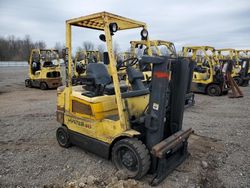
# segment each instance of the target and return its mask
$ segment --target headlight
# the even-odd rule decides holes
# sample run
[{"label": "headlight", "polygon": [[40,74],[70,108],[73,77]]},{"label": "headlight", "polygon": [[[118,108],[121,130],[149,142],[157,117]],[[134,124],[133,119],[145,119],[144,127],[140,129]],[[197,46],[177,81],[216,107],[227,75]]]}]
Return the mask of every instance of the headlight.
[{"label": "headlight", "polygon": [[144,28],[141,32],[141,36],[142,40],[146,40],[148,36],[148,31],[145,29]]},{"label": "headlight", "polygon": [[118,26],[117,23],[110,23],[109,26],[111,33],[113,33],[117,31],[118,30]]}]

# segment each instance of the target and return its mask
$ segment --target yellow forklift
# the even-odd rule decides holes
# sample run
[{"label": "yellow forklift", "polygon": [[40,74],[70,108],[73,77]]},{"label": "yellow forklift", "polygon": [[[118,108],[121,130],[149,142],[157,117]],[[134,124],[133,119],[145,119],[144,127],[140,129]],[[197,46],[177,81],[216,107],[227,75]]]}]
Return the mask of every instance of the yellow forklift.
[{"label": "yellow forklift", "polygon": [[207,46],[189,46],[187,47],[183,47],[182,52],[183,50],[183,55],[186,57],[190,57],[193,61],[197,62],[196,63],[193,74],[193,79],[191,87],[192,92],[204,93],[210,96],[219,96],[223,94],[227,94],[229,89],[225,81],[225,78],[222,71],[222,68],[215,56],[215,50],[213,47]]},{"label": "yellow forklift", "polygon": [[[174,44],[172,42],[159,40],[151,40],[149,41],[140,40],[136,41],[130,41],[130,53],[132,57],[136,57],[140,58],[143,55],[147,55],[152,56],[156,55],[159,56],[163,56],[159,47],[162,46],[164,46],[165,50],[168,54],[168,55],[172,57],[176,57],[176,53]],[[144,65],[140,63],[138,63],[137,65],[136,63],[136,68],[140,69],[140,71],[142,71],[144,75],[144,80],[142,81],[146,84],[149,84],[151,79],[151,65]],[[138,51],[142,49],[141,54],[138,54]]]},{"label": "yellow forklift", "polygon": [[78,51],[75,56],[74,63],[74,72],[73,79],[72,81],[74,85],[77,84],[79,84],[81,82],[82,78],[85,74],[87,64],[92,63],[99,63],[101,62],[100,53],[99,51],[87,51],[83,50],[85,51]]},{"label": "yellow forklift", "polygon": [[[154,174],[151,184],[156,185],[163,181],[168,174],[172,171],[188,157],[188,153],[187,148],[189,135],[192,133],[192,129],[183,130],[182,126],[184,107],[184,101],[188,76],[187,69],[187,64],[183,58],[178,59],[174,58],[142,56],[141,61],[152,65],[152,89],[150,90],[143,85],[143,73],[134,68],[134,62],[138,61],[137,58],[125,60],[121,67],[117,67],[113,47],[113,36],[124,30],[141,28],[140,39],[148,41],[148,36],[147,25],[144,23],[116,15],[106,12],[102,12],[72,19],[66,21],[66,46],[65,53],[66,70],[68,70],[67,85],[58,88],[57,109],[57,120],[61,125],[57,130],[56,135],[59,145],[66,148],[73,144],[80,146],[86,150],[112,160],[117,169],[121,170],[131,178],[139,179],[148,173]],[[87,65],[86,70],[85,82],[82,85],[72,86],[72,48],[71,44],[72,38],[71,34],[72,26],[96,30],[101,41],[105,42],[108,51],[103,53],[104,63],[92,63]],[[125,68],[127,72],[129,82],[131,86],[130,90],[122,91],[118,76],[118,72],[120,68]],[[113,92],[109,89],[111,84],[113,88]],[[171,72],[171,85],[170,82],[170,70]],[[99,35],[100,30],[104,33]]]},{"label": "yellow forklift", "polygon": [[240,71],[238,72],[239,80],[238,85],[245,87],[249,85],[250,75],[250,50],[236,50],[237,65],[240,67]]},{"label": "yellow forklift", "polygon": [[57,50],[49,49],[33,49],[30,56],[29,61],[29,75],[28,73],[29,78],[25,80],[25,86],[28,87],[35,87],[39,88],[43,90],[55,88],[62,85],[62,81],[61,72],[60,62],[58,52]]},{"label": "yellow forklift", "polygon": [[[142,53],[151,56],[155,55],[158,56],[163,56],[162,52],[166,54],[163,55],[170,57],[177,58],[178,54],[177,56],[176,49],[174,43],[170,42],[171,41],[157,40],[150,40],[149,42],[149,46],[147,46],[147,42],[143,40],[139,40],[141,41],[130,41],[131,47],[131,55],[132,53],[135,58],[136,54],[136,49],[142,49],[145,51]],[[186,106],[190,106],[194,105],[195,101],[194,98],[194,94],[191,90],[192,77],[193,77],[194,62],[192,61],[188,61],[188,65],[189,65],[188,69],[189,75],[188,79],[189,81],[188,83],[186,96],[185,103]],[[144,76],[144,81],[145,81],[149,84],[151,80],[151,67],[147,65],[146,66],[140,63],[139,64],[139,69],[143,72]]]},{"label": "yellow forklift", "polygon": [[223,48],[221,49],[216,49],[215,52],[216,57],[218,62],[222,65],[224,61],[228,60],[232,60],[233,64],[232,70],[232,74],[231,75],[234,80],[235,81],[237,85],[241,85],[243,81],[240,75],[241,67],[238,60],[236,50],[231,48]]}]

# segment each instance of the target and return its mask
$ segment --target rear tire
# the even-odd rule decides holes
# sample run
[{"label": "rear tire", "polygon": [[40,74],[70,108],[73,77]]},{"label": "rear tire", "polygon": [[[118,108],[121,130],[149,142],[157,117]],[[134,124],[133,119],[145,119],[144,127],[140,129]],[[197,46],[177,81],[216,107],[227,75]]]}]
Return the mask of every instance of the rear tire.
[{"label": "rear tire", "polygon": [[32,87],[31,84],[31,80],[30,79],[26,79],[25,82],[25,86],[31,88]]},{"label": "rear tire", "polygon": [[212,84],[208,86],[207,89],[207,94],[210,96],[220,96],[222,92],[220,87],[219,86],[215,84]]},{"label": "rear tire", "polygon": [[71,146],[70,139],[67,127],[63,126],[62,126],[58,128],[56,132],[56,136],[58,143],[61,147],[67,148]]},{"label": "rear tire", "polygon": [[48,88],[47,84],[45,82],[41,82],[40,85],[40,89],[45,90],[49,89]]},{"label": "rear tire", "polygon": [[150,161],[150,157],[149,152],[145,145],[139,140],[134,138],[127,138],[121,140],[116,143],[115,144],[112,149],[112,160],[117,169],[120,170],[124,171],[128,176],[130,178],[140,179],[141,178],[147,173],[150,167],[151,162]]}]

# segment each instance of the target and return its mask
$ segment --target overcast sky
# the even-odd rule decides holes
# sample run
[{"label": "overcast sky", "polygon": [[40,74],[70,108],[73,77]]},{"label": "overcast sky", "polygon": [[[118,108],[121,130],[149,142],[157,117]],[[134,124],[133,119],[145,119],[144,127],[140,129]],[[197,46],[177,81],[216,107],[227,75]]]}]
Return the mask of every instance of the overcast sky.
[{"label": "overcast sky", "polygon": [[[140,21],[146,22],[148,26],[150,39],[157,39],[166,40],[174,42],[178,49],[186,45],[209,45],[218,48],[228,47],[237,48],[250,48],[250,0],[161,0],[147,1],[125,0],[35,0],[0,0],[0,36],[14,35],[18,37],[22,38],[28,33],[33,40],[42,40],[46,42],[48,47],[53,47],[57,40],[65,44],[65,20],[102,11],[106,11]],[[79,46],[84,41],[91,41],[97,43],[99,33],[92,32],[80,29],[74,29],[74,39],[73,43],[74,47]],[[130,31],[114,39],[119,43],[121,50],[125,50],[129,48],[129,40],[139,39],[139,31]]]}]

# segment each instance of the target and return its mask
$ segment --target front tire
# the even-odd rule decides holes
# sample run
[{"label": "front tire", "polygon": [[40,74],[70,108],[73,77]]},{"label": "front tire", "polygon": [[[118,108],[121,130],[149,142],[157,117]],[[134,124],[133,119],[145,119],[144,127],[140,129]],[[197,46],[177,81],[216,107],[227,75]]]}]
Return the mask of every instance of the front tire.
[{"label": "front tire", "polygon": [[151,162],[150,161],[150,157],[149,152],[145,145],[139,140],[134,138],[127,138],[121,140],[116,143],[115,144],[112,149],[112,160],[117,169],[120,170],[124,171],[128,176],[130,178],[140,179],[141,178],[147,173],[150,167]]},{"label": "front tire", "polygon": [[67,148],[71,146],[70,139],[69,135],[68,130],[65,126],[62,126],[58,128],[56,132],[56,136],[58,143],[61,147]]},{"label": "front tire", "polygon": [[208,86],[207,89],[207,94],[210,96],[220,96],[222,92],[220,87],[219,86],[215,84],[212,84]]}]

